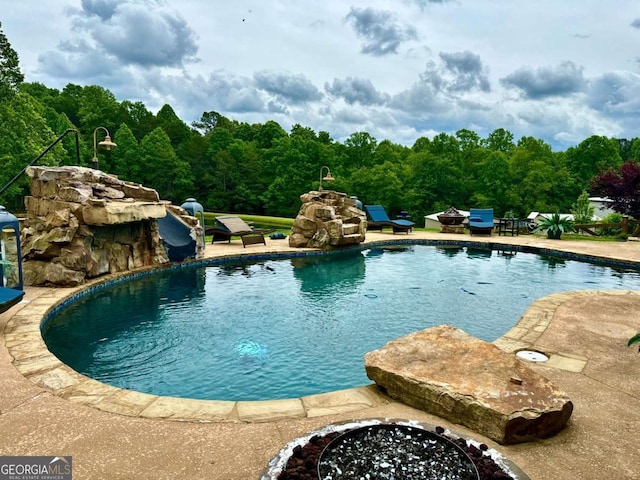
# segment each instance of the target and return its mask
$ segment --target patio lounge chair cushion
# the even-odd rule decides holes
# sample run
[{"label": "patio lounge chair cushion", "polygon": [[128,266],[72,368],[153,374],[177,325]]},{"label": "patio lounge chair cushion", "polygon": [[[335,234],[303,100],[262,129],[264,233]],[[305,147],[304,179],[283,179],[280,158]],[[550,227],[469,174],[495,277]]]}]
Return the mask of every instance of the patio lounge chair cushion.
[{"label": "patio lounge chair cushion", "polygon": [[373,230],[381,230],[385,227],[389,227],[392,228],[394,233],[399,232],[403,232],[407,233],[411,231],[415,223],[409,220],[401,219],[391,220],[383,206],[379,205],[365,205],[365,210],[368,216],[368,229]]},{"label": "patio lounge chair cushion", "polygon": [[21,301],[25,293],[24,291],[11,288],[4,287],[0,287],[0,313],[5,311]]},{"label": "patio lounge chair cushion", "polygon": [[491,233],[491,231],[494,227],[493,209],[477,209],[471,208],[469,214],[468,223],[471,234],[476,233]]}]

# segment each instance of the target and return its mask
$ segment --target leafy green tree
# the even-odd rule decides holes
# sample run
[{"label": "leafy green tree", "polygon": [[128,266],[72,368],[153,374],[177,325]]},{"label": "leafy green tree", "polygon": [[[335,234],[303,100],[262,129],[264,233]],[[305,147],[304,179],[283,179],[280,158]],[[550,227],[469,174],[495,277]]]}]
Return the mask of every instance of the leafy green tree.
[{"label": "leafy green tree", "polygon": [[470,171],[471,175],[470,196],[469,206],[492,207],[497,215],[503,215],[509,210],[520,216],[526,212],[517,210],[520,206],[511,192],[512,181],[509,172],[509,160],[506,153],[500,150],[494,150],[482,149],[478,155],[478,159],[471,167]]},{"label": "leafy green tree", "polygon": [[228,200],[228,206],[227,211],[239,212],[246,211],[258,213],[263,213],[260,196],[266,185],[263,185],[260,173],[260,159],[254,142],[246,142],[236,138],[230,146],[228,150],[234,167],[230,173],[229,179],[232,183],[232,194]]},{"label": "leafy green tree", "polygon": [[[272,168],[266,168],[270,162],[268,157],[273,154],[275,148],[259,148],[258,143],[262,141],[267,144],[282,139],[288,140],[287,134],[274,122],[263,130],[260,125],[252,126],[247,124],[237,125],[224,120],[217,123],[216,127],[205,135],[206,151],[205,160],[197,166],[196,189],[202,192],[206,206],[216,211],[233,212],[250,211],[256,213],[264,213],[264,206],[261,197],[274,179],[277,162],[273,163]],[[246,137],[254,137],[247,141]]]},{"label": "leafy green tree", "polygon": [[513,134],[507,130],[500,128],[495,130],[485,139],[481,141],[482,146],[491,150],[501,151],[506,154],[510,154],[515,147]]},{"label": "leafy green tree", "polygon": [[156,117],[158,127],[162,128],[169,137],[172,145],[176,149],[183,143],[187,141],[192,132],[188,125],[181,120],[170,105],[166,104],[161,107]]},{"label": "leafy green tree", "polygon": [[142,171],[143,164],[140,161],[140,149],[139,144],[132,131],[124,122],[115,133],[113,141],[119,146],[112,152],[112,173],[116,174],[120,179],[141,183],[145,180],[145,176]]},{"label": "leafy green tree", "polygon": [[195,130],[199,131],[202,135],[206,135],[212,131],[213,131],[217,124],[219,115],[218,113],[213,111],[203,112],[199,121],[193,121],[191,125]]},{"label": "leafy green tree", "polygon": [[478,149],[480,146],[480,138],[476,132],[466,129],[461,129],[456,132],[456,137],[458,140],[460,148],[463,152]]},{"label": "leafy green tree", "polygon": [[[52,106],[57,112],[66,114],[70,121],[84,132],[90,131],[90,127],[82,125],[79,113],[81,105],[83,101],[83,87],[81,86],[69,83],[62,90],[58,96],[52,98]],[[93,133],[92,129],[89,133]]]},{"label": "leafy green tree", "polygon": [[630,152],[630,161],[633,161],[640,162],[640,138],[634,138],[631,143]]},{"label": "leafy green tree", "polygon": [[445,156],[451,161],[458,161],[460,158],[460,143],[456,137],[444,133],[440,133],[434,137],[431,143],[430,152],[436,155]]},{"label": "leafy green tree", "polygon": [[431,141],[429,138],[425,137],[421,137],[416,140],[411,148],[413,152],[417,152],[416,153],[425,151],[429,153],[431,145]]},{"label": "leafy green tree", "polygon": [[595,210],[595,208],[590,204],[589,199],[589,195],[587,191],[583,191],[576,201],[573,205],[571,212],[573,214],[575,223],[578,224],[586,224],[591,223]]},{"label": "leafy green tree", "polygon": [[234,141],[233,132],[222,126],[216,128],[208,133],[205,138],[205,159],[200,166],[199,173],[195,178],[196,191],[202,192],[202,199],[204,206],[214,211],[230,212],[229,196],[233,189],[234,165],[235,161],[229,150]]},{"label": "leafy green tree", "polygon": [[152,112],[148,110],[144,104],[140,101],[132,102],[125,100],[120,104],[120,108],[124,111],[124,121],[132,132],[136,139],[141,139],[157,127],[156,119]]},{"label": "leafy green tree", "polygon": [[[83,165],[89,161],[90,155],[90,146],[86,144],[82,136],[78,134],[78,147],[76,143],[75,135],[68,134],[61,141],[64,151],[59,163],[61,165]],[[46,113],[50,113],[45,118],[47,123],[56,135],[60,135],[70,129],[77,129],[63,112],[59,114],[51,109],[46,109]],[[79,150],[79,159],[77,150]]]},{"label": "leafy green tree", "polygon": [[529,137],[522,137],[510,157],[510,174],[515,205],[512,205],[516,211],[525,213],[532,211],[551,212],[568,210],[573,200],[577,196],[575,184],[568,170],[562,166],[558,157],[554,156],[550,146],[545,141]]},{"label": "leafy green tree", "polygon": [[263,149],[270,149],[276,140],[286,137],[287,135],[286,131],[276,122],[270,120],[259,127],[256,137],[257,147]]},{"label": "leafy green tree", "polygon": [[238,139],[242,140],[246,142],[250,142],[254,140],[258,133],[259,125],[251,125],[245,122],[240,122],[234,130],[234,137]]},{"label": "leafy green tree", "polygon": [[77,113],[79,124],[86,133],[92,136],[95,128],[103,126],[113,133],[122,120],[121,108],[113,93],[107,89],[96,85],[84,86],[81,91],[79,108]]},{"label": "leafy green tree", "polygon": [[21,72],[19,66],[19,58],[17,53],[12,47],[2,30],[2,25],[0,21],[0,102],[4,102],[11,99],[16,93],[18,87],[24,80],[24,76]]},{"label": "leafy green tree", "polygon": [[389,215],[393,216],[406,208],[404,198],[404,183],[400,164],[389,161],[385,161],[384,163],[375,165],[369,168],[362,168],[354,173],[351,181],[352,191],[364,204],[369,204],[384,205]]},{"label": "leafy green tree", "polygon": [[357,132],[352,134],[346,139],[344,143],[347,148],[348,163],[347,168],[352,169],[358,169],[370,166],[374,163],[373,160],[374,155],[377,145],[377,140],[368,133],[366,132]]},{"label": "leafy green tree", "polygon": [[188,162],[191,175],[193,179],[193,190],[189,192],[188,197],[194,197],[205,202],[208,195],[208,190],[207,186],[203,184],[204,177],[208,174],[211,168],[207,154],[207,143],[205,138],[195,132],[184,142],[176,152],[180,158]]},{"label": "leafy green tree", "polygon": [[408,148],[393,143],[388,140],[382,140],[377,146],[373,155],[373,164],[378,165],[385,163],[390,163],[398,165],[402,164],[410,151]]},{"label": "leafy green tree", "polygon": [[[0,104],[0,166],[0,185],[5,185],[26,166],[38,157],[57,136],[47,124],[43,116],[44,109],[30,94],[18,93],[7,103]],[[7,206],[21,206],[21,197],[27,193],[28,183],[24,176],[3,194],[3,203]],[[39,165],[58,165],[67,153],[59,142],[52,150],[39,161]]]},{"label": "leafy green tree", "polygon": [[[266,213],[276,215],[295,217],[300,208],[300,194],[319,188],[319,172],[323,165],[331,166],[330,150],[326,148],[327,146],[319,142],[314,132],[310,129],[295,124],[289,137],[276,140],[270,156],[270,167],[275,173],[274,178],[262,196]],[[339,189],[341,177],[332,172],[339,179],[331,188]]]},{"label": "leafy green tree", "polygon": [[631,157],[632,140],[626,139],[614,139],[618,144],[618,149],[622,162],[625,162],[633,160],[632,155]]},{"label": "leafy green tree", "polygon": [[611,168],[618,168],[622,164],[617,141],[603,136],[598,136],[594,135],[583,141],[575,147],[569,148],[566,153],[566,159],[568,168],[576,179],[581,189],[588,188],[589,183],[599,172],[607,170]]},{"label": "leafy green tree", "polygon": [[318,131],[318,141],[323,144],[326,145],[331,145],[335,142],[334,141],[328,132],[324,131],[320,131],[319,133]]},{"label": "leafy green tree", "polygon": [[[72,122],[64,111],[59,111],[55,108],[60,102],[60,92],[55,89],[46,87],[43,83],[25,83],[20,84],[19,91],[27,94],[34,98],[42,107],[41,113],[47,124],[57,136],[69,129],[77,129],[76,125]],[[85,164],[91,157],[91,147],[82,136],[78,135],[80,156],[80,160],[76,151],[75,136],[71,135],[67,135],[61,141],[66,153],[65,157],[60,160],[60,165],[66,165]]]},{"label": "leafy green tree", "polygon": [[158,127],[145,137],[140,144],[141,179],[141,183],[157,190],[161,198],[169,200],[178,204],[186,198],[193,189],[193,181],[188,163],[177,156],[169,138],[162,128]]},{"label": "leafy green tree", "polygon": [[50,108],[56,111],[56,102],[61,93],[56,89],[46,87],[44,84],[37,82],[29,83],[31,82],[25,82],[20,84],[19,89],[21,92],[29,94],[39,102],[46,108]]},{"label": "leafy green tree", "polygon": [[237,125],[238,121],[233,121],[215,111],[209,111],[202,114],[200,121],[196,121],[192,122],[192,127],[197,131],[204,135],[208,134],[216,128],[222,128],[232,132],[234,131]]},{"label": "leafy green tree", "polygon": [[460,208],[466,207],[466,199],[464,187],[460,180],[463,176],[460,162],[454,157],[443,155],[437,155],[423,151],[410,155],[409,160],[411,172],[406,182],[407,192],[410,197],[408,201],[409,207],[404,207],[410,210],[412,214],[421,216],[443,210],[453,206]]},{"label": "leafy green tree", "polygon": [[315,132],[309,127],[304,127],[299,124],[294,124],[291,129],[290,135],[289,135],[292,140],[299,140],[305,142],[317,141],[317,136]]}]

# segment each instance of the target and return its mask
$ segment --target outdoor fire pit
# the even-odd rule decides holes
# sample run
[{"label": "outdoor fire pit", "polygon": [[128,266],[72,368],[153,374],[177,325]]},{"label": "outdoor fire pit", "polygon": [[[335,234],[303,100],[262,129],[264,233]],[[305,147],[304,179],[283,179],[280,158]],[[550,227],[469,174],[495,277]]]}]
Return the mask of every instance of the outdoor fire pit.
[{"label": "outdoor fire pit", "polygon": [[[529,480],[528,476],[514,464],[486,445],[459,436],[441,427],[412,421],[384,419],[365,419],[339,424],[331,424],[287,443],[271,461],[259,480],[343,480],[353,478],[371,480],[428,480],[432,478],[444,479],[517,480]],[[353,468],[361,469],[355,476],[349,476],[349,461],[355,461]],[[467,459],[471,460],[474,466],[469,473]]]},{"label": "outdoor fire pit", "polygon": [[460,213],[457,209],[452,206],[441,214],[437,216],[439,222],[443,225],[451,226],[454,225],[459,225],[465,220],[465,216]]},{"label": "outdoor fire pit", "polygon": [[479,474],[471,458],[459,447],[449,440],[435,433],[419,428],[404,425],[380,424],[357,428],[342,434],[330,442],[323,451],[318,462],[318,480],[400,479],[407,480],[479,480]]}]

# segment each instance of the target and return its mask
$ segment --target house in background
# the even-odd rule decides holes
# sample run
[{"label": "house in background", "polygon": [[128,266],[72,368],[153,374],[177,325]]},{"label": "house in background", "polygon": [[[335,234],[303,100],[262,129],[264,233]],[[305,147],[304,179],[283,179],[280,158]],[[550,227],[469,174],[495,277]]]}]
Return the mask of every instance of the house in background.
[{"label": "house in background", "polygon": [[598,216],[598,220],[602,219],[608,215],[612,213],[617,213],[610,207],[614,202],[610,199],[603,197],[590,197],[589,202],[590,206],[594,208],[594,216]]},{"label": "house in background", "polygon": [[[541,220],[550,218],[554,213],[549,213],[531,212],[527,218],[527,220],[531,223],[533,228],[533,224],[538,225]],[[566,218],[574,222],[574,214],[559,213],[561,220]],[[597,223],[603,219],[595,213],[592,217],[592,221]]]},{"label": "house in background", "polygon": [[[532,212],[526,217],[529,221],[537,224],[544,219],[547,219],[554,215],[553,213],[548,213]],[[563,219],[567,218],[573,221],[575,216],[572,214],[560,213],[560,218]]]},{"label": "house in background", "polygon": [[[594,213],[591,221],[598,222],[608,215],[616,212],[610,208],[614,201],[604,197],[589,197],[589,205],[594,208]],[[549,213],[531,212],[526,219],[537,224],[544,218],[548,218],[553,214]],[[573,221],[575,217],[571,214],[560,213],[561,218],[568,218]]]}]

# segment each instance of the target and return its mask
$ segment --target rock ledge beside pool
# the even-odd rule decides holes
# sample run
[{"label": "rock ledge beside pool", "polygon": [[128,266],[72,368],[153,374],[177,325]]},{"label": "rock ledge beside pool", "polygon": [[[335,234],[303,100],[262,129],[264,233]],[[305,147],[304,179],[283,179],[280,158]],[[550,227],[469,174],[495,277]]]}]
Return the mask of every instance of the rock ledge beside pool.
[{"label": "rock ledge beside pool", "polygon": [[368,377],[381,387],[393,398],[406,404],[470,428],[502,444],[515,444],[553,436],[564,428],[573,411],[573,404],[564,392],[560,391],[548,380],[511,354],[504,352],[494,345],[471,336],[449,324],[413,333],[390,342],[380,349],[365,354],[365,366]]}]

